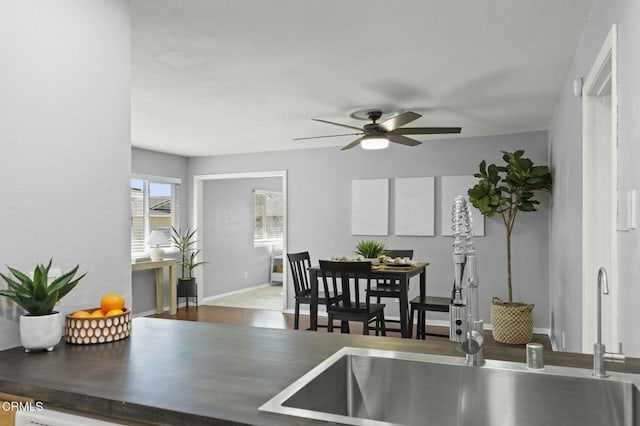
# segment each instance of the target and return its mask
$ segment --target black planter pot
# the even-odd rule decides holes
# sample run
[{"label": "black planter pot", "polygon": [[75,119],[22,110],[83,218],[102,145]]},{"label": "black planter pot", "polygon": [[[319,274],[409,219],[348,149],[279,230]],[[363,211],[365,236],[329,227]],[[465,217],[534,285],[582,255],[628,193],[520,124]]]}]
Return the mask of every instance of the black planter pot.
[{"label": "black planter pot", "polygon": [[186,307],[189,308],[189,297],[196,297],[196,308],[197,306],[197,286],[195,278],[179,278],[177,285],[177,291],[178,303],[180,297],[186,297]]}]

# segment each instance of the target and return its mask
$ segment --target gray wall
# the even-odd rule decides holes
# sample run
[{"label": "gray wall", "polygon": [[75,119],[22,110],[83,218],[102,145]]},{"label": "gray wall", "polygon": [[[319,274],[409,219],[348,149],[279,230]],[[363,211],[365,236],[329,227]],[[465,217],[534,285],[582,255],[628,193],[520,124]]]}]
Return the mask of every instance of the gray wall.
[{"label": "gray wall", "polygon": [[[638,52],[640,36],[640,3],[636,0],[597,0],[560,98],[549,131],[550,156],[555,175],[554,201],[550,218],[550,291],[553,322],[553,336],[559,342],[561,331],[565,332],[566,340],[565,350],[579,352],[582,348],[582,321],[581,220],[580,207],[582,203],[582,132],[581,99],[574,97],[572,85],[575,78],[587,75],[613,23],[618,23],[618,59],[619,123],[618,158],[619,194],[624,194],[631,189],[640,189],[640,170],[637,163],[640,158],[640,122],[638,118],[640,91],[640,56]],[[640,321],[640,311],[637,307],[637,302],[640,298],[640,240],[637,230],[630,233],[618,232],[618,250],[619,294],[614,296],[618,298],[619,331],[626,355],[638,356],[640,352],[640,338],[635,327]]]},{"label": "gray wall", "polygon": [[204,260],[208,262],[204,276],[203,289],[205,297],[268,283],[270,278],[271,247],[253,247],[254,219],[253,190],[282,191],[282,178],[241,178],[239,179],[211,180],[203,183],[203,207],[204,213],[202,239]]},{"label": "gray wall", "polygon": [[[58,304],[58,309],[65,314],[80,308],[96,307],[104,294],[114,292],[122,294],[130,306],[129,203],[127,192],[130,163],[130,38],[129,1],[120,0],[39,2],[41,1],[5,1],[0,7],[0,50],[3,54],[0,90],[2,97],[0,116],[1,163],[0,174],[2,241],[0,245],[0,263],[26,270],[53,257],[54,265],[66,271],[77,264],[88,274],[76,289]],[[19,345],[18,318],[23,311],[5,298],[0,298],[0,350]]]},{"label": "gray wall", "polygon": [[[184,157],[156,152],[137,148],[131,148],[131,173],[176,178],[183,180],[179,190],[179,196],[180,226],[184,228],[188,225],[189,207],[187,201],[188,197],[187,170],[187,159]],[[133,303],[132,308],[133,314],[155,310],[155,274],[154,270],[132,272],[132,289]],[[164,270],[164,277],[164,300],[167,308],[169,301],[168,271]],[[177,258],[177,254],[167,251],[166,258]]]},{"label": "gray wall", "polygon": [[[358,178],[460,175],[473,174],[482,158],[492,162],[500,160],[500,150],[525,149],[528,157],[541,164],[547,164],[547,132],[532,132],[523,134],[431,141],[414,148],[392,145],[389,149],[380,151],[364,151],[360,149],[341,151],[337,148],[317,149],[253,154],[190,158],[188,167],[190,175],[281,170],[288,170],[288,252],[308,250],[314,261],[336,255],[350,255],[356,242],[364,237],[350,235],[351,181]],[[514,232],[514,297],[518,300],[536,304],[535,315],[535,328],[549,328],[548,245],[548,211],[546,202],[538,213],[521,215]],[[488,323],[491,296],[506,297],[506,270],[504,228],[497,218],[485,220],[486,237],[476,239],[480,279],[481,315]],[[416,259],[430,261],[428,276],[428,292],[435,295],[449,295],[452,282],[451,237],[401,237],[392,236],[379,238],[392,248],[414,248]],[[439,190],[440,181],[436,179],[436,235],[440,235]],[[292,291],[287,306],[292,307]],[[411,290],[418,291],[415,282]]]}]

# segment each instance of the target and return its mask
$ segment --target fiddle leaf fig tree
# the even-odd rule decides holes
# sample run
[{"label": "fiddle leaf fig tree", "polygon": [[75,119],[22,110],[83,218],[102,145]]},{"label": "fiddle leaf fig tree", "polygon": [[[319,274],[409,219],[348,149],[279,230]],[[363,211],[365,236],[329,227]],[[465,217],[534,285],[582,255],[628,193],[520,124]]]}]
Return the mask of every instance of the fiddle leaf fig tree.
[{"label": "fiddle leaf fig tree", "polygon": [[487,164],[483,159],[479,166],[479,173],[473,174],[479,180],[475,186],[468,190],[469,201],[485,216],[492,217],[499,213],[505,226],[506,237],[508,298],[509,304],[513,304],[511,264],[511,237],[514,225],[519,212],[534,212],[540,201],[534,198],[537,191],[550,192],[552,187],[552,177],[548,166],[535,165],[530,159],[523,157],[525,151],[519,150],[512,153],[502,150],[504,165]]}]

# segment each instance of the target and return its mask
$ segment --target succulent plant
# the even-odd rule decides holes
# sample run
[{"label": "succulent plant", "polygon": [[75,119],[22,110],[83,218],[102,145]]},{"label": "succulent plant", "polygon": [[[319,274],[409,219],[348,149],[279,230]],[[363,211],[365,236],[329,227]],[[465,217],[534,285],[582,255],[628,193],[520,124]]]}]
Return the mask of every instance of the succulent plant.
[{"label": "succulent plant", "polygon": [[7,267],[13,276],[8,276],[0,273],[0,275],[7,283],[10,289],[4,290],[0,290],[0,295],[4,296],[12,300],[23,308],[31,315],[46,315],[52,313],[56,303],[72,290],[87,273],[73,279],[80,265],[56,278],[50,284],[48,281],[48,276],[52,261],[51,259],[47,265],[40,264],[35,267],[32,278],[26,274],[14,268]]},{"label": "succulent plant", "polygon": [[375,240],[362,240],[357,243],[355,247],[354,253],[361,256],[365,258],[376,258],[387,253],[387,249],[386,245],[382,243]]}]

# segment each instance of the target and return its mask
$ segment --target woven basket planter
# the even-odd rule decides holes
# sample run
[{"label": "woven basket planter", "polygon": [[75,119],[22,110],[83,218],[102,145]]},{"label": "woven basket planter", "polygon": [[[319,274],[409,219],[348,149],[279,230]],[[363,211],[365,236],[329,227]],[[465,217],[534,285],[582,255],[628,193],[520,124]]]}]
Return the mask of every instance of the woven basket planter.
[{"label": "woven basket planter", "polygon": [[525,344],[531,341],[533,333],[533,314],[534,304],[525,304],[519,303],[509,304],[499,298],[495,297],[492,300],[491,320],[493,331],[493,336],[496,341],[509,344]]}]

